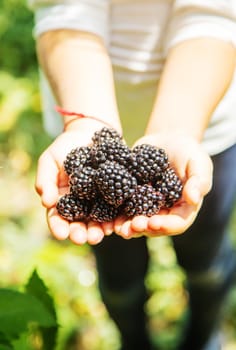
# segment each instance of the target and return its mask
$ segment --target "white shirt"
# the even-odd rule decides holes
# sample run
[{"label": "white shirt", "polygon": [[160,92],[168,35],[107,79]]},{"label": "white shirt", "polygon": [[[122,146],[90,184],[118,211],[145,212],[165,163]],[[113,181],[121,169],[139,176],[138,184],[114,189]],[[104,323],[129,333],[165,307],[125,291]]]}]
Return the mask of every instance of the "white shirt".
[{"label": "white shirt", "polygon": [[[131,126],[130,142],[134,141],[137,137],[142,136],[142,130],[137,126],[141,124],[144,128],[150,111],[159,79],[168,50],[182,41],[193,38],[206,37],[217,38],[231,43],[236,46],[236,0],[113,0],[68,0],[64,1],[48,0],[31,0],[30,4],[35,12],[35,26],[34,33],[36,37],[47,31],[62,28],[84,30],[94,33],[102,37],[111,57],[114,69],[118,103],[124,127]],[[210,124],[205,134],[203,143],[209,154],[216,154],[236,143],[236,75],[228,91],[214,113]],[[55,136],[61,131],[62,125],[60,118],[54,111],[55,102],[46,79],[42,73],[42,87],[43,105],[46,128],[51,135]],[[137,123],[137,119],[142,120],[143,123]]]}]

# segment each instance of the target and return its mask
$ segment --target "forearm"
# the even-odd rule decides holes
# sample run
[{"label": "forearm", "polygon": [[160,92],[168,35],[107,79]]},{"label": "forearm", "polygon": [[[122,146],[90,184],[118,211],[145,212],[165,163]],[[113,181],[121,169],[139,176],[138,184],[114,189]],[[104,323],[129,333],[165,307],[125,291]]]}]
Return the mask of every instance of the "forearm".
[{"label": "forearm", "polygon": [[214,110],[224,95],[231,81],[234,72],[236,55],[234,47],[230,44],[219,40],[206,38],[185,41],[171,49],[168,55],[161,78],[155,101],[147,129],[147,134],[152,134],[156,132],[184,132],[200,141]]},{"label": "forearm", "polygon": [[[92,34],[68,30],[58,30],[49,32],[39,37],[37,44],[37,51],[40,64],[48,79],[58,103],[62,107],[67,110],[76,112],[95,117],[111,125],[120,131],[120,125],[115,97],[112,70],[110,60],[101,39]],[[74,119],[67,115],[64,122],[69,125],[70,120]],[[79,121],[79,127],[86,122]],[[73,128],[77,124],[73,121]]]}]

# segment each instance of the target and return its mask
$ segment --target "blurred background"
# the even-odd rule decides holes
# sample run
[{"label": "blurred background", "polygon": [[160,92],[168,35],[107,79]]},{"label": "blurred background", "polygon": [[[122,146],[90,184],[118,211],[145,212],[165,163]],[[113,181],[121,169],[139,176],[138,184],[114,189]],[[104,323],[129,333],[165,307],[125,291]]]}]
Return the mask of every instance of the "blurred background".
[{"label": "blurred background", "polygon": [[[94,259],[89,246],[77,247],[68,242],[57,242],[51,238],[46,225],[45,212],[34,189],[34,182],[37,160],[41,153],[51,141],[44,131],[42,125],[37,61],[35,53],[35,44],[32,36],[33,16],[23,0],[0,0],[0,36],[1,40],[0,51],[0,233],[0,288],[6,287],[21,290],[35,267],[49,289],[54,300],[60,326],[57,350],[116,350],[119,346],[119,336],[102,303],[97,288],[97,278]],[[167,350],[173,349],[179,338],[186,311],[187,296],[183,288],[185,277],[177,265],[175,255],[167,238],[152,239],[152,245],[149,244],[151,256],[151,262],[146,282],[150,292],[150,298],[146,306],[150,321],[150,331],[155,343]],[[225,331],[225,350],[236,350],[236,287],[232,290],[225,308],[226,317],[222,326]],[[230,227],[235,234],[232,238],[236,245],[236,211]],[[39,349],[39,345],[35,344],[32,350]]]}]

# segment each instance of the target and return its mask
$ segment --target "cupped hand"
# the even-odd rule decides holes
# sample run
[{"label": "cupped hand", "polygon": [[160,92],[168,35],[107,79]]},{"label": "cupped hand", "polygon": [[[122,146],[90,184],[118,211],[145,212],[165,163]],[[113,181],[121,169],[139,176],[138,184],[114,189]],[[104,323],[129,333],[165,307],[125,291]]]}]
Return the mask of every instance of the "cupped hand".
[{"label": "cupped hand", "polygon": [[212,175],[213,169],[211,159],[205,151],[200,143],[193,138],[183,133],[175,132],[170,132],[166,133],[161,133],[145,136],[138,140],[135,145],[140,144],[151,144],[164,149],[168,156],[171,166],[173,166],[183,183],[183,191],[181,199],[171,209],[161,209],[158,214],[149,217],[141,216],[137,216],[131,219],[123,216],[118,217],[114,223],[114,229],[117,234],[127,239],[144,235],[151,237],[167,235],[175,235],[184,233],[191,225],[197,216],[202,204],[204,196],[210,191],[212,183]]},{"label": "cupped hand", "polygon": [[64,132],[56,138],[54,142],[43,152],[39,159],[35,186],[38,193],[40,195],[43,206],[47,208],[47,220],[49,228],[52,234],[56,239],[61,240],[69,239],[76,244],[81,245],[87,242],[90,244],[97,244],[102,240],[105,234],[110,234],[113,230],[112,223],[106,223],[102,224],[91,221],[87,223],[83,222],[70,222],[62,218],[58,213],[56,208],[56,204],[61,195],[69,192],[68,181],[68,175],[64,172],[63,164],[67,154],[73,149],[77,147],[89,145],[94,132],[101,129],[104,125],[93,121],[86,120],[76,124],[75,128],[70,124],[70,129]]}]

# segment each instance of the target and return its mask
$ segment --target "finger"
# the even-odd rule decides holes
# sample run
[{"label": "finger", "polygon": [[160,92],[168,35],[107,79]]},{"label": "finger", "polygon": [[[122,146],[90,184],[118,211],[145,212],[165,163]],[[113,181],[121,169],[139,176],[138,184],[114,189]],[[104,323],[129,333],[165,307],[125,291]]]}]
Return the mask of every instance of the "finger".
[{"label": "finger", "polygon": [[42,203],[45,207],[49,208],[55,205],[58,197],[58,177],[59,171],[55,161],[48,151],[47,153],[43,153],[38,162],[38,166],[35,185],[36,190],[41,197]]},{"label": "finger", "polygon": [[114,224],[112,220],[111,222],[105,222],[101,223],[102,228],[105,235],[107,236],[111,235],[114,231],[114,226],[113,228]]},{"label": "finger", "polygon": [[159,234],[168,235],[173,235],[180,234],[186,231],[190,227],[194,220],[197,214],[201,204],[197,206],[191,205],[185,203],[180,206],[175,208],[167,215],[155,215],[149,218],[148,225],[148,230],[155,231]]},{"label": "finger", "polygon": [[104,233],[102,227],[99,223],[90,221],[88,224],[87,230],[88,236],[87,240],[89,244],[94,245],[100,243],[104,237]]},{"label": "finger", "polygon": [[127,217],[122,215],[118,216],[114,221],[114,232],[116,232],[118,234],[121,228],[121,227],[123,224],[127,219]]},{"label": "finger", "polygon": [[[145,216],[141,215],[133,218],[131,222],[131,226],[132,230],[138,233],[142,233],[146,234],[149,229],[149,233],[152,233],[152,230],[151,232],[149,227],[148,229],[148,224],[149,218]],[[160,215],[164,215],[168,214],[169,211],[166,209],[161,209],[158,214],[158,216]]]},{"label": "finger", "polygon": [[198,203],[202,198],[203,197],[200,188],[200,186],[198,178],[195,176],[191,176],[186,182],[183,189],[183,197],[186,202],[193,205]]},{"label": "finger", "polygon": [[202,152],[200,155],[190,160],[187,167],[188,179],[185,185],[184,191],[183,193],[187,201],[191,203],[196,204],[200,201],[202,197],[206,195],[210,190],[212,186],[212,179],[213,167],[212,162],[209,156]]},{"label": "finger", "polygon": [[64,219],[60,216],[58,214],[56,208],[52,208],[47,211],[47,220],[49,228],[52,234],[56,239],[60,240],[64,240],[68,238],[69,234],[69,222]]},{"label": "finger", "polygon": [[125,239],[129,239],[136,235],[136,233],[133,229],[132,231],[131,224],[131,220],[126,220],[121,226],[119,232],[117,232],[117,234]]},{"label": "finger", "polygon": [[148,230],[152,230],[152,235],[160,236],[158,235],[176,235],[184,232],[185,231],[187,226],[185,221],[180,217],[176,215],[169,215],[168,218],[167,218],[163,216],[161,217],[157,215],[156,215],[151,218],[150,219],[148,225]]},{"label": "finger", "polygon": [[85,223],[81,222],[74,222],[70,224],[70,236],[69,234],[70,239],[74,244],[78,245],[82,245],[86,243],[87,241],[87,227]]},{"label": "finger", "polygon": [[131,226],[132,230],[136,231],[137,232],[143,232],[147,230],[148,221],[148,217],[142,216],[141,215],[139,216],[134,217],[131,221]]}]

